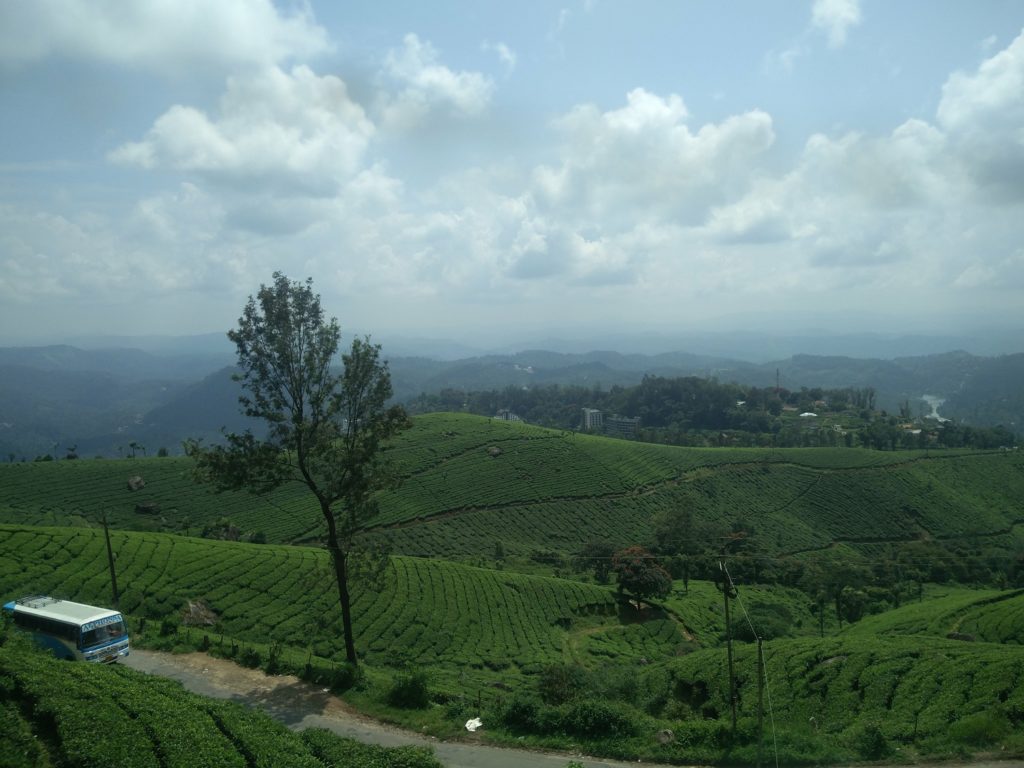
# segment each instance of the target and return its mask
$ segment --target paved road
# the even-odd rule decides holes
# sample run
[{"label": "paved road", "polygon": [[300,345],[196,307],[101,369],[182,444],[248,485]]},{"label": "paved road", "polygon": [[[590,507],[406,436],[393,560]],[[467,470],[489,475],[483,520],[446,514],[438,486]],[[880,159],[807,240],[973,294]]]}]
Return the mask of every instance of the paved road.
[{"label": "paved road", "polygon": [[231,662],[197,653],[179,655],[135,649],[122,663],[137,670],[179,681],[190,691],[206,696],[233,700],[262,709],[294,730],[315,727],[326,728],[340,735],[385,746],[418,745],[433,747],[439,759],[449,768],[563,768],[573,759],[589,768],[665,768],[650,764],[621,762],[568,754],[553,754],[501,748],[471,743],[444,742],[380,723],[355,712],[341,700],[326,691],[291,676],[267,676],[262,671],[247,669]]}]

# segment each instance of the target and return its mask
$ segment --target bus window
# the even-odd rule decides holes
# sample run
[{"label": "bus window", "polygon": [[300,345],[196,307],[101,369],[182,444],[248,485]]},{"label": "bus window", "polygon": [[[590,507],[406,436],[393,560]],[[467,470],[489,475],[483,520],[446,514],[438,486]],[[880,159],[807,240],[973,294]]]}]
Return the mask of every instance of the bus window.
[{"label": "bus window", "polygon": [[81,639],[80,646],[83,649],[94,647],[121,638],[127,634],[122,619],[118,621],[83,631]]}]

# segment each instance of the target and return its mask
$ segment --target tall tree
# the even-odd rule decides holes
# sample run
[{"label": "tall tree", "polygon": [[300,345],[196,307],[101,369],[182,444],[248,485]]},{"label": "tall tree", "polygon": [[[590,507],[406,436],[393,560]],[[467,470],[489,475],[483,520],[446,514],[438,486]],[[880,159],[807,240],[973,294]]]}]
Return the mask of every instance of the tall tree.
[{"label": "tall tree", "polygon": [[385,441],[410,423],[403,409],[386,405],[392,393],[388,364],[380,360],[380,347],[367,339],[354,338],[350,352],[342,355],[343,369],[339,376],[330,369],[339,349],[340,329],[336,318],[326,320],[310,277],[303,284],[275,271],[272,285],[262,285],[256,297],[250,296],[236,329],[227,334],[236,346],[243,394],[238,398],[245,415],[267,422],[267,438],[259,439],[250,432],[225,435],[226,444],[207,448],[192,440],[186,448],[196,461],[197,475],[223,489],[246,489],[263,494],[289,483],[304,485],[316,499],[325,524],[342,614],[347,660],[357,664],[351,613],[349,557],[355,536],[376,513],[375,492],[391,484],[394,479],[382,451]]},{"label": "tall tree", "polygon": [[615,553],[612,559],[612,569],[617,575],[619,592],[627,592],[635,597],[638,610],[643,599],[664,598],[671,594],[672,584],[671,576],[656,561],[653,555],[640,546],[632,546]]}]

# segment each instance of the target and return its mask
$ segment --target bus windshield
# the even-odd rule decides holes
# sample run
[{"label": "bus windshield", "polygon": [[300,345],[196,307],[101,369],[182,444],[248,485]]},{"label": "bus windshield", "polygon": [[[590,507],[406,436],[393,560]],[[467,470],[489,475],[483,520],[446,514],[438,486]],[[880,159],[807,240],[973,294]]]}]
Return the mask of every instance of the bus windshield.
[{"label": "bus windshield", "polygon": [[125,627],[122,619],[119,616],[116,621],[99,626],[95,626],[87,629],[83,628],[81,638],[80,647],[84,649],[103,644],[110,641],[123,637],[126,633]]}]

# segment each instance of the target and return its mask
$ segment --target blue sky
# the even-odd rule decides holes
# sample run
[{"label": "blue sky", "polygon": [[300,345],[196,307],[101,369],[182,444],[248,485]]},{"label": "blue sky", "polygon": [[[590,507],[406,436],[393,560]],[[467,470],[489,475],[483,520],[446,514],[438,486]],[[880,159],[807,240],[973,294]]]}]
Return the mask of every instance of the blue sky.
[{"label": "blue sky", "polygon": [[40,0],[0,5],[0,336],[21,341],[89,333],[190,334],[231,328],[246,297],[278,269],[295,278],[312,276],[329,310],[349,329],[474,340],[714,329],[953,331],[1024,324],[1024,7],[1018,2],[764,2],[279,3],[262,0],[99,2]]}]

